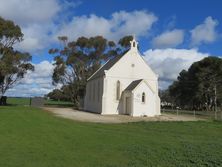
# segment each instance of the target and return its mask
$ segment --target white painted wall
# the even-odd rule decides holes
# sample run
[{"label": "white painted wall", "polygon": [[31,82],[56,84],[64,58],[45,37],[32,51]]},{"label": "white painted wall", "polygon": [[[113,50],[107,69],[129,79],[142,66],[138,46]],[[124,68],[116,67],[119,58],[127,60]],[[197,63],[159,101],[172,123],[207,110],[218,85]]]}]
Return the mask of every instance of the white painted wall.
[{"label": "white painted wall", "polygon": [[102,104],[103,88],[103,77],[88,81],[86,87],[86,93],[84,101],[84,109],[87,111],[89,111],[97,113],[101,113],[102,111]]},{"label": "white painted wall", "polygon": [[[123,95],[123,93],[122,93],[127,86],[132,82],[132,80],[127,78],[121,78],[105,77],[106,87],[106,89],[104,86],[104,92],[103,96],[105,101],[104,104],[104,109],[102,113],[103,114],[123,114],[124,110]],[[116,100],[116,86],[118,79],[120,82],[120,88],[121,96],[120,100]]]},{"label": "white painted wall", "polygon": [[[132,116],[155,116],[156,114],[156,100],[155,96],[156,96],[154,92],[147,86],[145,82],[141,82],[138,86],[133,92],[133,103]],[[145,103],[142,102],[142,95],[143,91],[145,94]]]},{"label": "white painted wall", "polygon": [[146,63],[137,50],[132,50],[129,50],[123,58],[122,58],[108,71],[107,72],[106,76],[114,79],[118,79],[118,78],[131,80],[132,81],[140,79],[142,79],[146,80],[154,91],[158,91],[158,78],[157,76]]}]

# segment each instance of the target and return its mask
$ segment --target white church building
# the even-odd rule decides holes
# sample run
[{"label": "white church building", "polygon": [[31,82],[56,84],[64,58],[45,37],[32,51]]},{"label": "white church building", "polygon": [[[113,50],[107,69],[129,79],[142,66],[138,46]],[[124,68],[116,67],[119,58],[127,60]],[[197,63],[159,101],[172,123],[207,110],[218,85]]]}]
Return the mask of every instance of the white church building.
[{"label": "white church building", "polygon": [[86,89],[86,93],[84,101],[84,110],[92,112],[99,113],[103,115],[112,114],[124,114],[132,116],[153,116],[160,115],[160,99],[158,95],[158,77],[147,64],[141,55],[138,50],[137,43],[134,38],[131,42],[131,47],[128,52],[121,56],[117,56],[116,58],[112,59],[107,62],[100,68],[88,79]]}]

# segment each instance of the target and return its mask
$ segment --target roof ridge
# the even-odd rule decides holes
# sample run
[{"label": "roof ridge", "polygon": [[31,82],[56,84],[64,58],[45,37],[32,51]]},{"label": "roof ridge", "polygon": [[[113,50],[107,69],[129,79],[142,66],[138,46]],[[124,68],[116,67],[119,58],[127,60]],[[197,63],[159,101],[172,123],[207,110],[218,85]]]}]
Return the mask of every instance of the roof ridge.
[{"label": "roof ridge", "polygon": [[87,79],[87,81],[92,80],[101,76],[105,74],[105,70],[109,70],[111,68],[123,57],[124,57],[124,56],[126,53],[124,55],[120,55],[108,60],[104,65],[103,65],[95,72],[88,78],[90,79]]}]

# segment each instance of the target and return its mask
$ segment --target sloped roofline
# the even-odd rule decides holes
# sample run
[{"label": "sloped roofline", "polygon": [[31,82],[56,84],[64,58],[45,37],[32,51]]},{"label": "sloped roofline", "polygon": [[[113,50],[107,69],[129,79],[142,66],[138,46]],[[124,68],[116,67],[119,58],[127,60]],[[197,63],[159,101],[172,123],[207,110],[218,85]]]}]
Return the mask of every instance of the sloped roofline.
[{"label": "sloped roofline", "polygon": [[[154,94],[155,92],[149,84],[150,83],[145,82],[147,81],[143,79],[139,79],[142,80],[131,90],[123,90],[126,91],[134,92],[139,86],[139,84],[140,86],[143,81],[150,89]],[[131,81],[130,85],[132,83]],[[135,81],[137,81],[136,79]],[[133,82],[134,82],[134,81],[133,80]],[[126,87],[126,89],[127,89],[127,88]]]},{"label": "sloped roofline", "polygon": [[98,69],[86,80],[89,81],[100,69],[107,64],[110,60],[107,61]]},{"label": "sloped roofline", "polygon": [[158,74],[155,73],[150,67],[146,61],[143,57],[143,53],[142,55],[138,50],[138,53],[144,62],[152,72],[157,78],[158,80]]},{"label": "sloped roofline", "polygon": [[[109,70],[123,57],[130,51],[128,50],[127,52],[122,55],[118,56],[117,56],[114,58],[109,60],[104,64],[95,72],[87,79],[87,81],[97,78],[103,75],[105,75],[105,71]],[[100,72],[101,74],[98,73]],[[110,62],[110,66],[109,64]],[[104,71],[101,71],[102,70]],[[99,76],[96,76],[97,75]]]}]

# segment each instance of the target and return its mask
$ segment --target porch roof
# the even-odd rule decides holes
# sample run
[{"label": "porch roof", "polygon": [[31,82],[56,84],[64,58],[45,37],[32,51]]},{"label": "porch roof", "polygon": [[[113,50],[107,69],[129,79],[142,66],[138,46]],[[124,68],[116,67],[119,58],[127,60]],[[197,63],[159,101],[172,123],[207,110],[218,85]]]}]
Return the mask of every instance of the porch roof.
[{"label": "porch roof", "polygon": [[131,82],[125,90],[126,91],[130,91],[134,90],[137,86],[138,85],[139,85],[142,80],[143,82],[143,79],[138,79],[140,80],[136,80],[132,82]]}]

